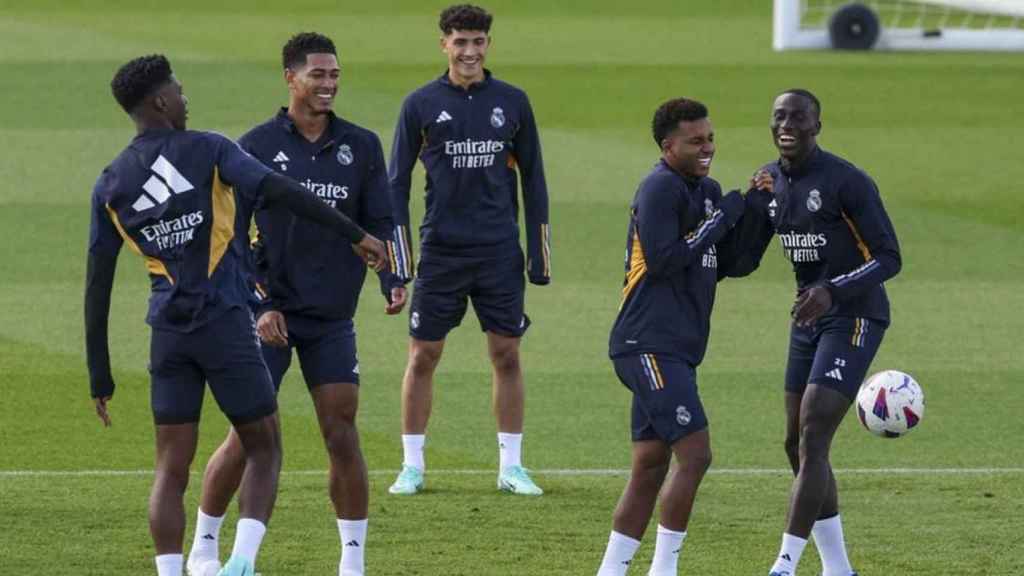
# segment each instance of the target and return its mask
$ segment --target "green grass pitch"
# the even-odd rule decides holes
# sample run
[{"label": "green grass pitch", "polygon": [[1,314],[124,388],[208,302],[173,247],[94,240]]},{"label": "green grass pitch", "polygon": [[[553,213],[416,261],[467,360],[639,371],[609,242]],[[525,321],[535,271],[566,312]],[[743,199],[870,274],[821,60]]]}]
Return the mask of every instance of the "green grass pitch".
[{"label": "green grass pitch", "polygon": [[[889,286],[894,321],[873,368],[910,371],[926,389],[928,409],[920,429],[901,441],[877,441],[847,418],[834,449],[850,554],[862,576],[927,574],[1024,575],[1024,401],[1019,388],[1024,380],[1024,257],[1021,139],[1024,123],[1024,55],[772,53],[769,1],[755,0],[560,3],[522,0],[489,4],[496,16],[488,65],[496,75],[527,89],[539,120],[552,202],[554,282],[527,292],[533,327],[522,345],[528,391],[524,458],[548,493],[540,499],[515,498],[494,491],[496,453],[484,341],[471,314],[451,337],[436,380],[435,410],[429,431],[427,493],[403,500],[385,492],[400,462],[399,393],[407,343],[405,319],[386,318],[376,288],[368,286],[356,321],[364,380],[359,421],[371,476],[371,518],[367,561],[370,575],[593,574],[600,560],[624,474],[606,473],[628,467],[628,393],[616,381],[606,356],[606,335],[619,303],[628,201],[658,154],[648,134],[653,108],[669,97],[687,95],[708,103],[719,142],[712,174],[727,188],[741,186],[756,167],[774,157],[767,124],[772,97],[782,89],[803,85],[823,101],[823,146],[853,160],[876,178],[901,240],[905,268]],[[238,136],[287,101],[278,61],[280,46],[294,32],[313,28],[335,38],[344,70],[337,110],[389,140],[402,97],[445,70],[435,23],[443,2],[200,2],[5,0],[0,6],[0,452],[0,574],[52,573],[120,575],[154,573],[145,513],[153,456],[147,373],[148,330],[142,322],[148,290],[142,262],[129,252],[120,262],[111,321],[111,346],[118,389],[111,406],[115,427],[105,431],[93,414],[86,381],[81,307],[90,192],[96,176],[132,136],[132,128],[108,93],[115,67],[132,57],[157,51],[168,53],[191,101],[190,126]],[[781,388],[793,283],[776,243],[753,278],[720,284],[710,349],[698,376],[711,423],[715,464],[699,495],[680,565],[682,574],[765,574],[777,549],[787,502]],[[267,575],[336,573],[339,544],[326,491],[325,459],[308,396],[296,370],[283,385],[284,477],[258,568]],[[208,398],[194,471],[198,472],[226,430],[226,421]],[[654,546],[649,536],[632,572],[645,571]],[[190,525],[200,485],[195,474],[186,499]],[[817,553],[807,552],[801,574],[819,574]],[[230,547],[234,515],[221,536]]]}]

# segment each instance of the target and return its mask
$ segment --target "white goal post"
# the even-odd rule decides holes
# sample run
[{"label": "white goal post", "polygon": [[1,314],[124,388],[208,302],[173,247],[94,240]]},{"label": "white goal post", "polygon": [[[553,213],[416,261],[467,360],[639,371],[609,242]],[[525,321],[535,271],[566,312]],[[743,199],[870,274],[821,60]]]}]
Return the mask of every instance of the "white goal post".
[{"label": "white goal post", "polygon": [[1024,0],[774,0],[773,31],[773,47],[776,51],[832,48],[925,51],[1024,51]]}]

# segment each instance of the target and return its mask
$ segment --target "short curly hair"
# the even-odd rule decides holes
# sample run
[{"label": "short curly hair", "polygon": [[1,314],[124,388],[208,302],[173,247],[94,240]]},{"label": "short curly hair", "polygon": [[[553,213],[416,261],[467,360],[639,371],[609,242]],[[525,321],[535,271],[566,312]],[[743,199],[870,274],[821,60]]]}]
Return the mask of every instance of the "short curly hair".
[{"label": "short curly hair", "polygon": [[282,64],[285,69],[294,69],[299,68],[306,64],[308,54],[330,54],[337,55],[335,45],[329,37],[315,32],[302,32],[291,37],[282,49]]},{"label": "short curly hair", "polygon": [[439,25],[441,31],[446,35],[451,34],[453,30],[489,32],[494,17],[484,9],[478,6],[469,4],[450,5],[440,14]]},{"label": "short curly hair", "polygon": [[168,59],[163,54],[154,54],[133,59],[119,68],[110,83],[113,96],[127,113],[132,113],[145,98],[169,82],[173,73]]},{"label": "short curly hair", "polygon": [[814,107],[816,116],[820,119],[821,111],[821,105],[819,100],[813,93],[806,89],[800,88],[793,88],[784,91],[779,94],[779,96],[790,94],[801,96],[811,102]]},{"label": "short curly hair", "polygon": [[652,122],[652,132],[655,143],[660,147],[663,140],[676,129],[679,123],[684,121],[688,122],[708,118],[708,110],[705,105],[695,100],[684,98],[677,98],[665,102],[659,106],[654,115]]}]

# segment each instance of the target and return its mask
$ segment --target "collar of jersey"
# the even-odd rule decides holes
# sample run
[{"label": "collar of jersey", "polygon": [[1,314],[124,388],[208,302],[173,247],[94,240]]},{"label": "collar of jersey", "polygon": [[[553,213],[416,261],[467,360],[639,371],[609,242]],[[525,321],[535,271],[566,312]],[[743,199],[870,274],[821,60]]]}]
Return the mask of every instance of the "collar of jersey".
[{"label": "collar of jersey", "polygon": [[451,83],[448,69],[438,78],[438,82],[454,90],[461,92],[477,91],[485,89],[491,82],[492,74],[490,70],[484,67],[484,79],[481,81],[470,85],[468,89],[464,89]]},{"label": "collar of jersey", "polygon": [[664,170],[665,170],[676,177],[682,180],[689,188],[698,188],[704,177],[690,178],[673,169],[663,158],[658,160],[658,165]]},{"label": "collar of jersey", "polygon": [[791,177],[799,177],[807,174],[813,167],[819,163],[823,155],[823,152],[820,146],[816,146],[815,149],[805,163],[800,166],[795,170],[787,172],[783,167],[781,159],[777,160],[777,164],[781,173]]},{"label": "collar of jersey", "polygon": [[[290,133],[296,133],[296,128],[293,120],[288,115],[288,111],[287,107],[281,107],[276,117],[276,121],[281,128]],[[329,119],[328,132],[335,136],[339,133],[341,126],[340,120],[333,111],[328,111]]]}]

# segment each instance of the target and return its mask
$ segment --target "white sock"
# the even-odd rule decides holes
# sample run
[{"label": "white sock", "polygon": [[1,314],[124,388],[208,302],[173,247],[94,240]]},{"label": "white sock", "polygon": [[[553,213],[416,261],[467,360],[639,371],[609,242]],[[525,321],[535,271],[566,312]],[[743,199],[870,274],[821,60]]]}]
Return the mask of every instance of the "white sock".
[{"label": "white sock", "polygon": [[498,440],[500,468],[505,468],[509,466],[521,466],[521,452],[522,434],[504,433],[500,432],[497,434]]},{"label": "white sock", "polygon": [[404,455],[403,465],[417,468],[422,471],[425,470],[424,456],[425,434],[402,434],[403,453]]},{"label": "white sock", "polygon": [[657,530],[656,547],[652,564],[647,576],[677,576],[677,562],[687,533],[674,531],[665,528],[659,524]]},{"label": "white sock", "polygon": [[364,552],[368,520],[347,520],[338,518],[337,522],[340,536],[342,549],[339,570],[339,576],[362,576],[364,572]]},{"label": "white sock", "polygon": [[237,556],[245,559],[255,565],[255,561],[267,527],[261,522],[257,520],[249,518],[242,518],[237,522],[236,535],[233,550],[231,556]]},{"label": "white sock", "polygon": [[610,534],[605,554],[596,576],[625,576],[633,557],[640,545],[640,541],[619,533],[613,530]]},{"label": "white sock", "polygon": [[183,562],[183,554],[165,554],[155,556],[155,562],[158,576],[182,576]]},{"label": "white sock", "polygon": [[207,515],[199,508],[197,515],[197,520],[192,547],[189,554],[189,561],[194,562],[198,559],[219,559],[219,533],[224,517],[215,517]]},{"label": "white sock", "polygon": [[808,540],[785,533],[783,535],[781,548],[779,555],[771,569],[771,572],[776,572],[783,576],[794,576],[801,556]]},{"label": "white sock", "polygon": [[838,514],[830,518],[819,520],[813,526],[812,533],[823,567],[823,576],[850,576],[853,572],[847,553],[840,516]]}]

